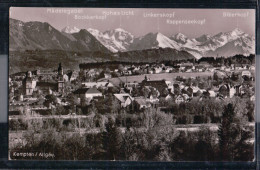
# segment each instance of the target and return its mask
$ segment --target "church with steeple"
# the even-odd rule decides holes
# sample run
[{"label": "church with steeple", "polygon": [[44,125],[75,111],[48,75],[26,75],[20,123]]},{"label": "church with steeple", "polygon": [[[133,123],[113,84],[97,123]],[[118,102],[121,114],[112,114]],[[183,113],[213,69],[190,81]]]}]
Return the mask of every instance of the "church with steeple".
[{"label": "church with steeple", "polygon": [[61,64],[62,63],[59,63],[58,72],[58,92],[64,92],[64,75],[63,68]]}]

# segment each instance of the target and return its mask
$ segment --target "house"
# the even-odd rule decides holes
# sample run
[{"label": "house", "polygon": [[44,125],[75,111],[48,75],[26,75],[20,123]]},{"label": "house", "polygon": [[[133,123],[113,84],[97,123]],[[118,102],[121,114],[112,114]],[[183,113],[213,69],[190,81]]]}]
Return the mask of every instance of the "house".
[{"label": "house", "polygon": [[211,90],[208,90],[208,91],[210,95],[210,97],[216,97],[216,95],[215,91]]},{"label": "house", "polygon": [[119,100],[121,107],[126,107],[130,105],[134,100],[135,99],[131,97],[130,94],[126,93],[122,93],[118,94],[114,94],[114,96],[115,96],[117,100]]},{"label": "house", "polygon": [[156,67],[155,69],[154,67],[154,71],[157,75],[157,73],[161,73],[162,72],[162,68],[160,67]]},{"label": "house", "polygon": [[20,72],[16,73],[9,76],[14,80],[19,81],[23,80],[26,76],[26,73],[24,72]]},{"label": "house", "polygon": [[159,102],[159,100],[157,96],[150,95],[146,100],[147,101],[153,104],[158,104]]},{"label": "house", "polygon": [[41,82],[37,82],[36,86],[37,90],[39,90],[43,92],[45,94],[50,94],[50,91],[57,91],[58,89],[58,83],[54,82],[49,82],[39,81]]},{"label": "house", "polygon": [[203,68],[207,68],[211,66],[208,62],[204,61],[201,61],[199,64],[199,66],[202,66]]},{"label": "house", "polygon": [[193,97],[193,91],[194,91],[192,87],[189,86],[189,87],[184,88],[186,92],[186,93],[189,97]]},{"label": "house", "polygon": [[114,85],[108,81],[106,82],[83,82],[82,85],[87,88],[94,88],[92,87],[100,88],[98,87],[102,88],[105,88],[114,87]]},{"label": "house", "polygon": [[249,70],[255,70],[255,66],[249,66]]},{"label": "house", "polygon": [[170,81],[165,81],[168,87],[167,86],[168,90],[171,90],[169,91],[173,93],[174,91],[174,87],[172,82]]},{"label": "house", "polygon": [[94,69],[90,69],[87,73],[88,76],[91,77],[95,77],[97,75],[97,71]]},{"label": "house", "polygon": [[166,101],[169,101],[174,100],[175,95],[171,93],[169,93],[165,98]]},{"label": "house", "polygon": [[140,69],[139,65],[138,67],[134,67],[133,71],[135,72],[140,70]]},{"label": "house", "polygon": [[141,87],[149,86],[154,88],[158,90],[160,94],[163,94],[164,90],[167,89],[168,89],[168,87],[165,80],[152,80],[154,81],[147,80],[145,77],[145,80],[144,80],[140,83]]},{"label": "house", "polygon": [[134,102],[137,107],[138,111],[139,110],[145,109],[151,107],[151,104],[148,102],[147,101],[144,97],[136,97],[135,99],[134,97]]},{"label": "house", "polygon": [[70,82],[76,80],[78,76],[79,73],[75,71],[72,71],[67,74],[67,75],[69,79]]},{"label": "house", "polygon": [[186,72],[192,72],[192,69],[187,69]]},{"label": "house", "polygon": [[78,96],[78,98],[83,99],[81,98],[85,98],[92,99],[93,97],[102,96],[102,93],[95,88],[79,88],[81,89],[76,89],[78,90],[74,91],[74,94]]},{"label": "house", "polygon": [[242,95],[246,92],[244,92],[244,87],[241,85],[238,85],[234,86],[236,92],[234,93],[237,95]]},{"label": "house", "polygon": [[191,98],[186,94],[182,94],[183,98],[184,96],[184,101],[187,101]]},{"label": "house", "polygon": [[242,65],[240,64],[235,64],[234,67],[235,70],[240,70],[244,69]]},{"label": "house", "polygon": [[63,80],[66,82],[70,81],[69,80],[69,76],[65,74],[63,76]]},{"label": "house", "polygon": [[104,73],[104,77],[107,79],[111,78],[111,74],[109,73]]},{"label": "house", "polygon": [[230,96],[228,97],[232,98],[236,93],[236,91],[235,87],[230,87],[230,93],[229,91]]},{"label": "house", "polygon": [[210,94],[209,91],[204,91],[201,96],[201,98],[206,99],[210,98]]},{"label": "house", "polygon": [[230,88],[228,84],[227,84],[220,86],[219,90],[219,94],[224,97],[230,96]]},{"label": "house", "polygon": [[250,97],[250,101],[255,101],[255,95],[254,95]]},{"label": "house", "polygon": [[187,62],[188,63],[183,63],[179,64],[179,70],[181,71],[185,71],[187,69],[192,69],[193,67],[193,63]]},{"label": "house", "polygon": [[127,75],[132,75],[132,71],[131,70],[127,70],[122,72],[124,73],[122,74]]},{"label": "house", "polygon": [[149,69],[147,69],[148,74],[153,74],[154,73],[153,70]]},{"label": "house", "polygon": [[247,70],[246,71],[242,71],[241,75],[243,76],[241,77],[246,76],[251,77],[251,72]]},{"label": "house", "polygon": [[175,103],[179,104],[185,102],[185,99],[183,95],[178,95],[175,100]]},{"label": "house", "polygon": [[138,84],[140,83],[134,82],[126,82],[124,86],[125,89],[131,93],[132,93],[132,90],[140,85]]},{"label": "house", "polygon": [[165,70],[166,73],[170,73],[173,69],[172,67],[167,67]]}]

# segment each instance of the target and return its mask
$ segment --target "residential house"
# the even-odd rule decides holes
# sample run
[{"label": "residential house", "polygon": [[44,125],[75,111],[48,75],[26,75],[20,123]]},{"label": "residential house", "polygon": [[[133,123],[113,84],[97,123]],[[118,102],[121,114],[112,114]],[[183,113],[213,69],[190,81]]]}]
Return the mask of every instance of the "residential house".
[{"label": "residential house", "polygon": [[139,111],[140,110],[145,109],[151,107],[151,106],[150,102],[146,102],[148,101],[143,97],[142,96],[140,97],[135,97],[134,100],[135,105]]},{"label": "residential house", "polygon": [[165,98],[166,101],[169,101],[174,100],[175,95],[173,93],[169,93]]},{"label": "residential house", "polygon": [[130,94],[126,93],[122,93],[118,94],[114,94],[115,97],[117,97],[115,98],[119,100],[121,107],[126,107],[130,105],[134,100],[135,99],[131,97]]},{"label": "residential house", "polygon": [[46,82],[40,81],[42,82],[37,82],[36,86],[37,90],[39,90],[43,92],[45,94],[50,94],[50,91],[57,91],[58,89],[58,83],[56,82]]},{"label": "residential house", "polygon": [[157,96],[151,95],[145,100],[153,104],[158,104],[159,102],[159,98]]},{"label": "residential house", "polygon": [[215,91],[211,90],[208,90],[208,91],[210,95],[210,97],[216,97],[216,95]]},{"label": "residential house", "polygon": [[110,87],[114,87],[114,85],[108,81],[106,82],[83,82],[82,85],[87,88],[95,88],[93,87],[100,88],[104,88],[105,89]]},{"label": "residential house", "polygon": [[162,68],[161,67],[158,67],[154,68],[154,73],[156,73],[157,74],[162,72]]},{"label": "residential house", "polygon": [[168,87],[165,80],[154,80],[150,81],[152,80],[145,80],[147,79],[144,80],[140,83],[141,87],[149,86],[154,88],[158,90],[160,94],[164,94],[163,93],[166,88],[167,91]]},{"label": "residential house", "polygon": [[220,86],[219,90],[219,94],[223,96],[224,98],[230,96],[230,88],[228,84],[223,84],[225,85]]},{"label": "residential house", "polygon": [[72,71],[67,74],[70,82],[76,80],[78,76],[79,73],[75,71]]},{"label": "residential house", "polygon": [[167,85],[168,91],[169,89],[171,93],[172,92],[173,94],[174,90],[174,87],[172,82],[170,81],[165,81]]},{"label": "residential house", "polygon": [[78,90],[74,91],[74,94],[78,96],[78,98],[83,99],[81,98],[86,98],[92,100],[93,97],[102,96],[102,93],[101,92],[96,89],[98,88],[79,88],[81,89],[76,89]]},{"label": "residential house", "polygon": [[166,73],[170,73],[173,69],[172,67],[166,67],[165,70]]},{"label": "residential house", "polygon": [[251,72],[247,70],[243,71],[242,71],[241,75],[243,76],[241,77],[246,76],[251,77]]},{"label": "residential house", "polygon": [[175,103],[179,104],[185,102],[185,99],[183,95],[178,95],[175,99]]},{"label": "residential house", "polygon": [[111,74],[109,73],[104,73],[104,77],[107,79],[110,79],[111,78]]},{"label": "residential house", "polygon": [[255,101],[255,95],[253,95],[250,97],[250,101]]},{"label": "residential house", "polygon": [[230,87],[230,93],[229,91],[230,96],[228,97],[232,98],[236,93],[236,91],[235,87],[231,86],[233,87]]}]

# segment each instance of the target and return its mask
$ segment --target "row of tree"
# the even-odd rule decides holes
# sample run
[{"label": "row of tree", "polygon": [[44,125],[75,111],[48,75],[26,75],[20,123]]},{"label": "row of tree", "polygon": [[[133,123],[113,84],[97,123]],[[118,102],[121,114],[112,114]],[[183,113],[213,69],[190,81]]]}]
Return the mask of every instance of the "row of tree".
[{"label": "row of tree", "polygon": [[240,118],[235,111],[233,104],[229,104],[224,107],[223,115],[217,133],[207,128],[202,128],[197,132],[190,132],[180,131],[171,126],[167,126],[171,121],[167,115],[162,116],[152,112],[151,115],[143,115],[146,120],[146,125],[145,129],[127,128],[123,131],[118,127],[116,122],[113,118],[109,118],[105,125],[104,129],[99,133],[84,134],[60,132],[53,128],[48,128],[40,132],[40,136],[36,133],[32,131],[28,131],[24,136],[25,140],[25,145],[17,145],[17,147],[11,149],[11,152],[19,150],[21,152],[31,150],[48,153],[52,153],[56,156],[48,159],[67,160],[111,160],[154,161],[251,161],[254,157],[254,144],[249,141],[254,139],[254,130],[247,127],[245,123]]}]

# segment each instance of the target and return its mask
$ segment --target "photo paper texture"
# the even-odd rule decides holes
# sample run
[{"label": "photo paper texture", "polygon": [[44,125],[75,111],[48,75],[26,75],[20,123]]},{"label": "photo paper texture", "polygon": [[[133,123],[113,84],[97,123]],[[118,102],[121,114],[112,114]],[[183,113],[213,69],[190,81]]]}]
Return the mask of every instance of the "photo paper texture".
[{"label": "photo paper texture", "polygon": [[249,9],[192,9],[108,8],[52,8],[10,7],[9,62],[9,160],[116,160],[139,161],[254,161],[255,125],[255,10]]}]

